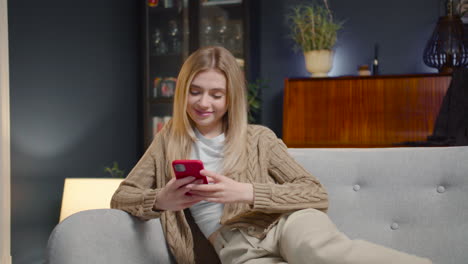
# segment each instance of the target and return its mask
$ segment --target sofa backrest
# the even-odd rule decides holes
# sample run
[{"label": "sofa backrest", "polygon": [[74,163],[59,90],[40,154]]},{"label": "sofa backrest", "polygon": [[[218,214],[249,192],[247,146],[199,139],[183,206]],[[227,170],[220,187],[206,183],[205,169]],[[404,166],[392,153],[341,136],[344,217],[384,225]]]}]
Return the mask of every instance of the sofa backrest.
[{"label": "sofa backrest", "polygon": [[294,158],[322,182],[328,191],[330,200],[329,215],[339,229],[353,239],[363,239],[413,254],[430,258],[435,263],[453,264],[467,263],[468,255],[468,147],[439,147],[429,148],[321,149],[288,149]]}]

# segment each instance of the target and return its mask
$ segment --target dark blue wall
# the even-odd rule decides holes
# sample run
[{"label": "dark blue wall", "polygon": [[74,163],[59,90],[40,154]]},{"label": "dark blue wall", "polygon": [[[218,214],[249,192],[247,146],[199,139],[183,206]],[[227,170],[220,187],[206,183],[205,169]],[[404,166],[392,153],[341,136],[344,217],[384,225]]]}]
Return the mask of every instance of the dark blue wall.
[{"label": "dark blue wall", "polygon": [[[336,18],[345,23],[338,36],[338,42],[335,49],[334,64],[329,76],[356,75],[358,66],[364,64],[370,64],[373,58],[373,43],[380,43],[380,73],[385,74],[403,74],[436,72],[435,70],[424,65],[422,58],[423,51],[427,41],[431,35],[439,16],[445,12],[444,1],[438,0],[394,0],[390,1],[378,0],[328,0]],[[289,31],[285,21],[285,15],[290,6],[307,1],[262,0],[261,4],[260,41],[260,78],[269,80],[269,88],[263,91],[262,123],[273,129],[278,135],[282,135],[282,107],[284,79],[288,77],[305,77],[310,76],[305,67],[302,52],[293,52],[293,42],[287,38]]]},{"label": "dark blue wall", "polygon": [[42,263],[44,251],[49,234],[58,221],[64,177],[107,177],[102,168],[117,160],[128,171],[138,159],[140,142],[139,117],[140,65],[139,59],[140,39],[140,18],[137,1],[120,0],[106,1],[83,0],[77,1],[49,0],[36,1],[30,0],[14,0],[8,2],[11,88],[12,214],[12,255],[14,264],[25,264]]}]

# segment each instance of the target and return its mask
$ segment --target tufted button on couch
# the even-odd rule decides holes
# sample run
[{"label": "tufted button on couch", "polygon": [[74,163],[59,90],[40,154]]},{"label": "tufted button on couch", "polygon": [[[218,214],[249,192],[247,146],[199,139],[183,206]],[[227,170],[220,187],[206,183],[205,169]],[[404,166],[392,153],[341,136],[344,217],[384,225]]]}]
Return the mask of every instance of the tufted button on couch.
[{"label": "tufted button on couch", "polygon": [[[328,213],[339,229],[351,238],[367,240],[409,253],[429,258],[436,264],[468,264],[468,147],[436,147],[431,148],[315,149],[288,149],[295,159],[320,180],[329,191],[330,205]],[[47,264],[108,263],[131,263],[135,264],[174,263],[165,243],[161,227],[158,219],[143,222],[121,211],[108,209],[81,212],[73,215],[57,225],[50,236],[47,249]],[[216,263],[217,259],[210,250],[199,249],[199,244],[204,243],[202,239],[197,239],[197,263]]]}]

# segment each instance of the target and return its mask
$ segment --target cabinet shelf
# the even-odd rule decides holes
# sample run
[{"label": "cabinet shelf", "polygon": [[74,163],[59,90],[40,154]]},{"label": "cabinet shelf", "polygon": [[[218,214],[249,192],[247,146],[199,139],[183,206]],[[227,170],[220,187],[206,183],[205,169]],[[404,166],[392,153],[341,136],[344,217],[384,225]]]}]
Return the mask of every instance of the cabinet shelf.
[{"label": "cabinet shelf", "polygon": [[181,61],[182,57],[182,55],[180,54],[171,54],[159,55],[155,55],[151,54],[150,57],[151,60],[172,60]]},{"label": "cabinet shelf", "polygon": [[221,1],[207,1],[202,3],[202,6],[222,6],[233,5],[237,5],[242,4],[242,0],[223,0]]},{"label": "cabinet shelf", "polygon": [[180,13],[181,13],[181,9],[177,7],[166,8],[162,7],[149,7],[148,9],[148,13],[151,15],[158,15],[165,14],[174,15],[174,16]]}]

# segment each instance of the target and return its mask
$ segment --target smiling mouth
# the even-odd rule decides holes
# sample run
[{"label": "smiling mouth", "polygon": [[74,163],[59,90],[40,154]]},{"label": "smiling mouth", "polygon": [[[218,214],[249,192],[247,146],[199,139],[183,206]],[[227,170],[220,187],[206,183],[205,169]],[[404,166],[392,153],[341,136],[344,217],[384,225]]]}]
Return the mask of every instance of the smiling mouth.
[{"label": "smiling mouth", "polygon": [[203,116],[207,116],[213,113],[212,111],[202,111],[194,109],[194,110],[198,115]]}]

